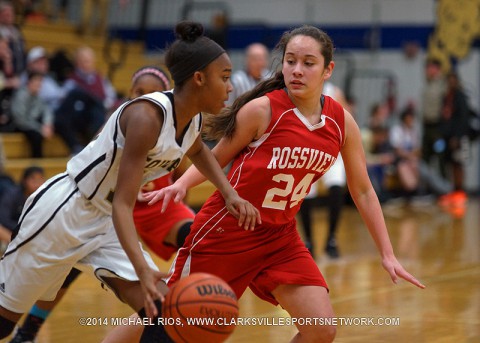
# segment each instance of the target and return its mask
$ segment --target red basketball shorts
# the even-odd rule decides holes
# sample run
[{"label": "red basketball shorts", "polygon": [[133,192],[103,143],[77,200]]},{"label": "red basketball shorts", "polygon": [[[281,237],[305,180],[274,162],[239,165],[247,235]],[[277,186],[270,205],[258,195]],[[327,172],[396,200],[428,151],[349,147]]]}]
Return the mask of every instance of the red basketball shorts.
[{"label": "red basketball shorts", "polygon": [[258,297],[275,305],[279,304],[271,293],[278,285],[286,284],[313,285],[327,287],[326,283],[318,267],[298,234],[294,221],[282,227],[275,227],[257,226],[254,231],[246,231],[237,225],[237,219],[225,212],[216,216],[207,218],[199,213],[195,219],[192,229],[183,247],[179,251],[171,269],[172,275],[167,281],[170,286],[182,277],[197,272],[206,272],[220,277],[228,283],[236,293],[237,297],[241,296],[248,286]]},{"label": "red basketball shorts", "polygon": [[137,231],[139,235],[146,245],[157,255],[166,261],[177,251],[177,248],[163,242],[165,237],[174,226],[181,221],[194,218],[194,212],[187,206],[183,203],[178,203],[170,202],[165,212],[161,214],[161,207],[163,202],[160,201],[155,204],[150,206],[145,203],[140,206],[137,204],[134,213],[134,220]]}]

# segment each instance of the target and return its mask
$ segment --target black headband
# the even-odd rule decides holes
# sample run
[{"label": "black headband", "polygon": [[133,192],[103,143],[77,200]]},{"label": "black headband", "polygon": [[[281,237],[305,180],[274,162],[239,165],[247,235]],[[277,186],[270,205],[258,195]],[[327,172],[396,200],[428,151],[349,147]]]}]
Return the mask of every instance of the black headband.
[{"label": "black headband", "polygon": [[184,59],[178,62],[174,65],[170,67],[170,73],[175,84],[179,84],[193,75],[195,71],[201,70],[226,51],[218,44],[212,40],[206,37],[201,37],[193,43],[186,43],[189,44],[198,44],[201,48],[192,53]]}]

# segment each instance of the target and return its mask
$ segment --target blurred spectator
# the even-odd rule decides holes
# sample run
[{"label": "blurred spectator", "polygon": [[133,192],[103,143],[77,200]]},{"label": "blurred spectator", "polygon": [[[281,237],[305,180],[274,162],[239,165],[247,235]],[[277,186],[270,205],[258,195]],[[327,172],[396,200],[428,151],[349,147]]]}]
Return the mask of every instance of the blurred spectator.
[{"label": "blurred spectator", "polygon": [[419,170],[419,163],[421,151],[420,132],[415,119],[414,110],[412,106],[408,106],[400,115],[400,122],[392,127],[390,131],[390,143],[394,150],[397,175],[405,195],[409,198],[416,192],[419,186],[420,175]]},{"label": "blurred spectator", "polygon": [[51,110],[39,96],[42,83],[44,77],[42,73],[36,72],[29,72],[27,84],[19,89],[14,95],[12,102],[12,118],[16,129],[25,135],[30,144],[32,157],[37,158],[43,157],[42,149],[43,145],[43,140],[53,137],[53,114]]},{"label": "blurred spectator", "polygon": [[253,43],[246,48],[245,57],[245,68],[234,72],[231,77],[231,82],[233,86],[233,90],[229,95],[228,105],[231,105],[239,96],[252,89],[262,80],[269,76],[270,72],[268,69],[269,57],[269,52],[266,46],[260,43]]},{"label": "blurred spectator", "polygon": [[383,127],[387,127],[389,130],[392,124],[392,119],[390,116],[390,111],[388,103],[376,103],[371,106],[369,121],[368,124],[368,128]]},{"label": "blurred spectator", "polygon": [[35,166],[25,168],[21,181],[19,185],[13,185],[5,189],[0,195],[0,240],[4,242],[8,242],[16,226],[21,214],[26,199],[42,185],[45,180],[44,172],[43,168]]},{"label": "blurred spectator", "polygon": [[463,182],[464,178],[464,165],[468,156],[469,143],[468,136],[468,125],[469,107],[467,98],[462,88],[461,83],[457,74],[452,72],[447,75],[447,89],[443,100],[443,104],[441,112],[440,129],[441,134],[445,142],[445,149],[442,155],[441,169],[443,177],[448,177],[453,180],[454,192],[441,198],[441,205],[455,207],[458,214],[463,215],[467,196],[466,195]]},{"label": "blurred spectator", "polygon": [[111,109],[116,100],[116,92],[110,81],[99,73],[96,66],[96,58],[94,50],[86,46],[84,46],[77,49],[74,58],[74,71],[70,76],[69,80],[73,82],[76,87],[86,92],[102,104],[104,112]]},{"label": "blurred spectator", "polygon": [[8,1],[0,0],[0,35],[6,39],[10,48],[12,54],[13,72],[14,75],[19,75],[25,68],[25,48],[23,36],[21,32],[15,24],[15,16],[14,9],[11,3]]},{"label": "blurred spectator", "polygon": [[392,147],[389,141],[389,129],[385,126],[377,126],[369,129],[368,133],[363,133],[365,153],[366,153],[367,169],[370,179],[379,199],[382,203],[387,201],[391,197],[387,180],[388,176],[394,174],[394,167],[395,155]]},{"label": "blurred spectator", "polygon": [[5,163],[6,159],[2,141],[0,136],[0,194],[4,192],[5,190],[11,186],[15,185],[15,184],[12,178],[6,173],[5,168]]},{"label": "blurred spectator", "polygon": [[27,69],[21,74],[21,84],[26,86],[28,79],[28,73],[40,73],[44,75],[38,96],[47,104],[52,111],[56,111],[65,97],[66,89],[60,86],[59,84],[50,73],[50,64],[46,50],[42,46],[37,46],[30,49],[27,56]]},{"label": "blurred spectator", "polygon": [[20,86],[20,78],[14,74],[12,55],[10,48],[6,39],[0,36],[0,132],[9,132],[14,130],[11,118],[10,103],[13,92]]},{"label": "blurred spectator", "polygon": [[75,68],[70,78],[66,81],[64,86],[67,90],[67,94],[64,100],[55,113],[55,127],[56,131],[63,139],[73,154],[81,150],[94,136],[103,125],[109,112],[116,101],[116,93],[111,83],[96,70],[94,50],[88,47],[81,47],[76,51],[74,62]]},{"label": "blurred spectator", "polygon": [[432,165],[434,157],[442,150],[441,143],[440,120],[441,114],[442,100],[446,90],[444,76],[442,70],[442,65],[440,61],[430,57],[426,62],[425,69],[425,73],[426,83],[423,90],[422,98],[423,102],[422,113],[423,128],[422,151],[422,158],[430,165]]},{"label": "blurred spectator", "polygon": [[367,163],[367,170],[376,193],[382,203],[388,200],[390,196],[387,185],[387,177],[393,173],[394,169],[395,154],[390,142],[389,134],[390,130],[387,125],[388,109],[387,105],[378,104],[374,104],[371,109],[368,128],[362,129],[362,137]]}]

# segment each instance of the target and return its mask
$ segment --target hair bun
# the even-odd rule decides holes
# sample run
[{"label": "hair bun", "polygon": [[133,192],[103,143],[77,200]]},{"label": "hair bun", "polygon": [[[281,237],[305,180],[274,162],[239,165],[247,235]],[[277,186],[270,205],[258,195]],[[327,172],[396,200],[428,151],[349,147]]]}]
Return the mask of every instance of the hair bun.
[{"label": "hair bun", "polygon": [[182,40],[192,42],[196,40],[199,37],[203,35],[204,31],[202,24],[195,22],[187,21],[183,21],[179,23],[178,23],[175,28],[176,37]]}]

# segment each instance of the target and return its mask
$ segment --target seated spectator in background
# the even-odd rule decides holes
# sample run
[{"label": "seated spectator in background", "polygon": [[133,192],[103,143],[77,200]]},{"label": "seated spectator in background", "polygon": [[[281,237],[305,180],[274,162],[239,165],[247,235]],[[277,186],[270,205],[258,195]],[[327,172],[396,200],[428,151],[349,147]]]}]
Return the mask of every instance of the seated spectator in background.
[{"label": "seated spectator in background", "polygon": [[25,45],[23,36],[20,30],[15,24],[15,12],[12,3],[9,1],[0,0],[0,35],[6,39],[12,53],[13,73],[18,76],[25,68]]},{"label": "seated spectator in background", "polygon": [[64,85],[67,91],[67,95],[62,103],[55,113],[55,126],[56,132],[63,138],[73,155],[81,150],[94,136],[102,126],[106,120],[107,114],[112,110],[117,98],[116,93],[111,83],[96,70],[94,51],[88,47],[82,47],[77,50],[74,60],[74,71]]},{"label": "seated spectator in background", "polygon": [[367,170],[373,186],[377,194],[379,199],[382,203],[388,200],[390,196],[387,186],[387,176],[393,173],[394,168],[393,164],[395,159],[395,155],[389,139],[389,128],[383,125],[378,125],[362,130],[362,137],[366,158],[367,166]]},{"label": "seated spectator in background", "polygon": [[393,149],[390,143],[389,133],[390,129],[389,123],[391,121],[389,108],[387,103],[374,103],[371,108],[367,127],[362,130],[362,140],[366,156],[367,168],[372,184],[381,202],[387,201],[390,197],[387,187],[387,176],[393,173],[394,169],[393,163],[395,159]]},{"label": "seated spectator in background", "polygon": [[409,197],[416,193],[419,186],[420,175],[419,170],[419,163],[421,156],[421,149],[420,130],[415,120],[414,110],[412,106],[408,106],[400,115],[400,122],[392,127],[390,133],[390,142],[395,154],[396,170],[403,192]]},{"label": "seated spectator in background", "polygon": [[27,66],[25,71],[21,75],[21,85],[27,85],[28,72],[33,72],[40,73],[44,75],[38,96],[48,105],[52,112],[56,111],[65,97],[66,91],[55,79],[50,72],[50,64],[47,52],[42,46],[36,46],[29,50],[27,57]]},{"label": "seated spectator in background", "polygon": [[41,167],[33,166],[25,169],[19,185],[12,185],[0,193],[0,240],[4,242],[9,241],[20,217],[26,199],[42,185],[45,180],[44,170]]},{"label": "seated spectator in background", "polygon": [[377,103],[373,104],[370,110],[370,115],[368,125],[369,128],[386,127],[388,130],[391,126],[392,119],[391,117],[389,107],[387,103]]},{"label": "seated spectator in background", "polygon": [[28,75],[28,81],[26,86],[22,87],[14,94],[11,105],[12,117],[16,130],[24,134],[29,142],[31,149],[31,156],[35,158],[39,158],[43,157],[42,149],[44,140],[52,137],[54,132],[53,125],[53,114],[51,110],[43,101],[39,96],[39,92],[42,84],[43,74],[36,72],[30,72]]},{"label": "seated spectator in background", "polygon": [[0,35],[0,132],[9,132],[14,130],[11,120],[10,103],[13,92],[20,86],[20,78],[14,74],[13,61],[12,53],[7,39]]},{"label": "seated spectator in background", "polygon": [[84,46],[77,49],[74,58],[74,71],[70,76],[69,80],[74,82],[74,85],[99,101],[104,107],[104,111],[112,110],[112,107],[115,103],[117,98],[115,89],[109,80],[96,70],[96,58],[94,50],[86,46]]},{"label": "seated spectator in background", "polygon": [[269,57],[269,52],[266,46],[260,43],[253,43],[246,47],[245,62],[245,68],[232,73],[231,82],[233,86],[233,90],[229,95],[229,99],[227,103],[231,105],[239,96],[252,89],[262,80],[269,76],[270,73],[268,69]]}]

